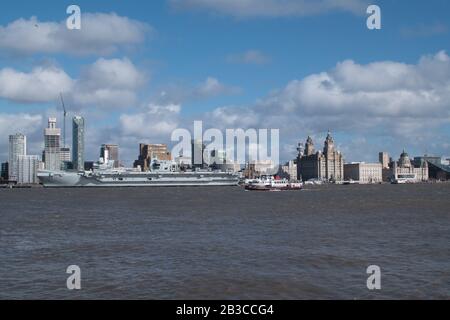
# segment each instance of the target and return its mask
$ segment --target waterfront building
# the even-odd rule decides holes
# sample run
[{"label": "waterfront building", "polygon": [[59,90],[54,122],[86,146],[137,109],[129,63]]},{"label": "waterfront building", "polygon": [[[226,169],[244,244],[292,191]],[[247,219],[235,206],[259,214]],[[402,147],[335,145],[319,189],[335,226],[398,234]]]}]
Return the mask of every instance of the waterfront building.
[{"label": "waterfront building", "polygon": [[8,178],[9,182],[18,182],[18,175],[17,160],[19,156],[26,155],[26,136],[18,132],[17,134],[9,136],[9,145]]},{"label": "waterfront building", "polygon": [[44,144],[45,142],[44,154],[45,170],[53,170],[57,171],[61,170],[60,143],[61,129],[56,127],[56,118],[48,118],[48,127],[44,129]]},{"label": "waterfront building", "polygon": [[1,164],[1,168],[0,177],[2,181],[8,181],[9,179],[8,166],[9,166],[8,162],[6,162]]},{"label": "waterfront building", "polygon": [[425,155],[424,156],[414,157],[414,159],[412,160],[415,167],[419,167],[425,162],[427,162],[429,164],[441,165],[442,163],[442,158],[440,157]]},{"label": "waterfront building", "polygon": [[120,167],[119,156],[119,146],[116,144],[104,144],[101,146],[100,153],[100,157],[104,159],[105,159],[105,152],[106,150],[109,158],[109,159],[114,161],[114,168],[118,168]]},{"label": "waterfront building", "polygon": [[450,165],[442,164],[430,163],[428,164],[429,174],[429,178],[434,180],[441,181],[446,181],[450,180]]},{"label": "waterfront building", "polygon": [[394,161],[390,170],[390,180],[405,179],[418,182],[423,181],[429,181],[429,169],[427,160],[416,164],[412,162],[407,153],[403,151],[398,161]]},{"label": "waterfront building", "polygon": [[382,166],[382,169],[388,169],[390,164],[390,160],[389,155],[387,152],[380,152],[379,155],[379,161]]},{"label": "waterfront building", "polygon": [[17,184],[38,184],[39,182],[37,177],[37,173],[40,167],[40,160],[38,156],[32,155],[20,155],[17,159]]},{"label": "waterfront building", "polygon": [[324,143],[323,153],[319,151],[315,152],[314,144],[312,138],[308,137],[304,150],[300,151],[297,159],[298,173],[302,180],[305,181],[312,179],[317,179],[327,181],[342,181],[344,178],[344,159],[342,154],[336,150],[333,138],[329,132]]},{"label": "waterfront building", "polygon": [[140,144],[139,149],[139,155],[138,159],[134,163],[134,167],[136,168],[140,167],[143,172],[148,171],[152,159],[156,159],[162,161],[172,161],[172,156],[166,144]]},{"label": "waterfront building", "polygon": [[363,184],[374,183],[380,183],[383,181],[382,174],[382,163],[372,163],[356,162],[354,163],[344,164],[344,179],[348,181],[350,180],[357,181]]},{"label": "waterfront building", "polygon": [[247,163],[243,173],[244,177],[248,179],[252,179],[257,178],[264,175],[273,175],[277,173],[278,169],[278,168],[274,163],[272,160],[254,160]]},{"label": "waterfront building", "polygon": [[72,149],[73,154],[72,158],[73,164],[73,169],[79,171],[84,171],[85,153],[85,140],[84,142],[85,136],[85,121],[83,117],[79,116],[74,116],[72,123],[72,132],[73,136]]},{"label": "waterfront building", "polygon": [[296,160],[292,160],[279,167],[281,168],[280,169],[278,173],[278,175],[282,178],[283,178],[287,179],[291,181],[294,181],[298,179],[297,166],[297,162]]}]

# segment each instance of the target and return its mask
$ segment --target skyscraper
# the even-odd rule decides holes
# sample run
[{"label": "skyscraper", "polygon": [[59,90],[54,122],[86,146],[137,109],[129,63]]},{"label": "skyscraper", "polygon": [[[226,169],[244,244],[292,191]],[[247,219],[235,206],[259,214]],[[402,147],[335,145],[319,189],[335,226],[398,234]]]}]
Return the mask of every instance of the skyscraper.
[{"label": "skyscraper", "polygon": [[114,168],[119,168],[119,149],[118,145],[112,144],[103,144],[101,147],[100,152],[100,156],[101,158],[105,158],[105,150],[108,150],[109,160],[113,160],[114,162]]},{"label": "skyscraper", "polygon": [[48,127],[44,129],[45,147],[44,151],[45,163],[45,170],[54,170],[58,171],[61,170],[60,147],[60,143],[61,129],[56,127],[56,118],[48,118]]},{"label": "skyscraper", "polygon": [[18,181],[18,165],[17,161],[19,156],[26,155],[26,136],[18,132],[17,134],[9,136],[9,159],[8,164],[9,162],[8,171],[9,181],[16,182]]},{"label": "skyscraper", "polygon": [[82,171],[84,170],[84,143],[85,127],[85,123],[84,118],[79,116],[74,116],[72,124],[73,143],[72,150],[73,154],[72,159],[73,163],[73,167],[75,170]]}]

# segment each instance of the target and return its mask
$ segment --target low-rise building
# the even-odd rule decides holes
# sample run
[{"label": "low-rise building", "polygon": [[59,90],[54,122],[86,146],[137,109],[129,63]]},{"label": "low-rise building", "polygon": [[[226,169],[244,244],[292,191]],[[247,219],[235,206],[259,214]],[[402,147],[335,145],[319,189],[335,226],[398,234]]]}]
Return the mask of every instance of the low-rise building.
[{"label": "low-rise building", "polygon": [[379,183],[383,181],[382,172],[382,163],[372,163],[357,162],[353,163],[349,163],[344,165],[344,179],[348,181],[350,180],[357,181],[364,184],[371,183]]}]

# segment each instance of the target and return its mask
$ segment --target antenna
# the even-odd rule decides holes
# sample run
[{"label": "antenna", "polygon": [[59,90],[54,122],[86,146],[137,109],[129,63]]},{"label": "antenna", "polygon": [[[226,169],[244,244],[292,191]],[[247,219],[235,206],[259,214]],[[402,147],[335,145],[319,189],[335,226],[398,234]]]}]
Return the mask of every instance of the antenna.
[{"label": "antenna", "polygon": [[66,148],[66,118],[67,114],[63,97],[62,93],[60,93],[60,96],[64,113],[63,112],[64,118],[63,131],[63,140],[64,148]]}]

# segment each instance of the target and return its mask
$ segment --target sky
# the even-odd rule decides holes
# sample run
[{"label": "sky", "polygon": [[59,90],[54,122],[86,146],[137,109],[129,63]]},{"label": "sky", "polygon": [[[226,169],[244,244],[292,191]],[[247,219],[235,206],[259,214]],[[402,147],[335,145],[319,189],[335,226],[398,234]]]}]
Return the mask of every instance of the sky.
[{"label": "sky", "polygon": [[[450,157],[450,2],[446,0],[415,1],[315,0],[232,0],[79,1],[45,0],[37,1],[5,0],[0,3],[0,162],[8,157],[8,135],[20,132],[28,136],[28,154],[42,154],[44,130],[48,116],[56,116],[62,128],[62,111],[58,94],[63,93],[70,118],[77,114],[86,118],[86,160],[97,160],[102,143],[119,143],[122,162],[129,164],[138,157],[138,143],[166,143],[172,146],[171,133],[178,128],[192,129],[194,120],[203,120],[204,128],[233,129],[280,129],[280,154],[283,161],[295,158],[297,144],[312,135],[317,149],[321,149],[328,130],[332,132],[337,146],[347,161],[377,161],[379,151],[387,151],[396,159],[404,149],[412,156],[427,154]],[[368,4],[377,4],[381,10],[382,30],[369,30],[366,25]],[[76,3],[81,9],[81,30],[66,29],[67,7]],[[71,141],[71,131],[67,129],[67,144]]]}]

